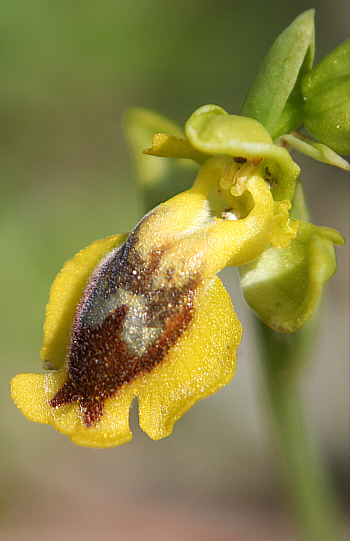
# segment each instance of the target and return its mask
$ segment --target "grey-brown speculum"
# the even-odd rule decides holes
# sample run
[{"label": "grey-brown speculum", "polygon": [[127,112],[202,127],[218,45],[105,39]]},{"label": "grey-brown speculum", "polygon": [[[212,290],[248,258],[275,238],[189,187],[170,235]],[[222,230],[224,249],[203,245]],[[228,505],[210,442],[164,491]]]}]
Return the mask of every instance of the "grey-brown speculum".
[{"label": "grey-brown speculum", "polygon": [[[198,273],[187,276],[180,287],[174,276],[174,268],[163,265],[167,252],[167,245],[152,251],[144,261],[137,248],[139,229],[139,225],[130,235],[124,245],[112,251],[94,271],[78,306],[72,327],[70,344],[66,362],[67,372],[67,380],[50,401],[50,406],[55,408],[74,402],[78,402],[83,413],[84,424],[89,427],[97,423],[102,417],[105,400],[113,396],[121,386],[129,382],[138,375],[149,372],[160,363],[188,326],[193,316],[194,308],[194,296],[200,280]],[[156,279],[161,266],[162,280]]]}]

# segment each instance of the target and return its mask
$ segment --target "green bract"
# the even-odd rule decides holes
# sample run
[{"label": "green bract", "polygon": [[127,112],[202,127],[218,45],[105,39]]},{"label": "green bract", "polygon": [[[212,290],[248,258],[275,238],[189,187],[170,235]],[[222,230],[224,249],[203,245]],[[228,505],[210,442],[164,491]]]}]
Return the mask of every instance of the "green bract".
[{"label": "green bract", "polygon": [[314,9],[303,11],[277,38],[270,49],[248,93],[240,114],[259,120],[274,139],[280,135],[298,127],[302,123],[303,101],[300,89],[300,80],[303,74],[311,69],[314,55]]},{"label": "green bract", "polygon": [[312,135],[338,153],[343,154],[350,154],[350,38],[329,54],[325,58],[303,77],[301,87],[305,102],[304,109],[304,124]]}]

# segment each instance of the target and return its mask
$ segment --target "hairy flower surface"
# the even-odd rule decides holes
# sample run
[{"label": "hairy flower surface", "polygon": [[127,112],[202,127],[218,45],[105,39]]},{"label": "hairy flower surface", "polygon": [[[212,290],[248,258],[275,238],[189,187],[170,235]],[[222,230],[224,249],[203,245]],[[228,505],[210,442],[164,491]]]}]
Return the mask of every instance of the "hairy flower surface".
[{"label": "hairy flower surface", "polygon": [[245,181],[244,199],[249,203],[245,218],[237,219],[229,210],[219,218],[208,197],[213,184],[218,184],[227,170],[229,158],[210,158],[201,169],[193,188],[162,204],[145,216],[128,237],[115,236],[93,243],[67,263],[53,284],[47,311],[44,341],[41,353],[45,367],[58,369],[50,374],[20,374],[12,380],[12,397],[28,419],[51,424],[79,444],[95,446],[112,446],[128,441],[131,437],[128,421],[129,409],[134,396],[138,396],[140,425],[152,438],[157,439],[170,434],[175,421],[197,400],[212,393],[231,380],[235,370],[236,351],[241,337],[241,328],[228,295],[216,273],[228,264],[235,265],[255,259],[270,242],[270,229],[274,207],[269,185],[253,171]]},{"label": "hairy flower surface", "polygon": [[[261,317],[278,330],[293,331],[310,317],[326,280],[335,269],[334,242],[341,242],[341,235],[324,230],[316,244],[317,228],[290,215],[299,169],[285,148],[274,144],[269,134],[257,120],[228,114],[219,107],[211,105],[198,109],[189,119],[185,128],[186,138],[158,133],[145,153],[178,158],[189,158],[203,164],[192,188],[168,200],[149,212],[128,235],[116,235],[94,243],[80,252],[64,266],[52,286],[44,329],[44,338],[41,355],[45,368],[57,371],[47,374],[20,374],[12,379],[12,396],[19,408],[30,420],[50,424],[79,444],[100,447],[115,446],[130,440],[129,410],[134,397],[138,397],[140,426],[153,440],[169,435],[176,420],[198,400],[211,394],[230,381],[235,371],[237,350],[241,337],[241,327],[226,291],[216,274],[226,266],[240,266],[243,277],[242,282],[248,301]],[[317,272],[318,259],[313,256],[324,250],[324,260],[331,261],[327,272]],[[301,280],[294,304],[283,301],[292,285]],[[304,278],[316,274],[322,279],[303,282]],[[328,240],[327,248],[323,250],[322,238]],[[289,263],[290,273],[286,272],[285,260]],[[281,317],[288,320],[288,324],[280,324]]]}]

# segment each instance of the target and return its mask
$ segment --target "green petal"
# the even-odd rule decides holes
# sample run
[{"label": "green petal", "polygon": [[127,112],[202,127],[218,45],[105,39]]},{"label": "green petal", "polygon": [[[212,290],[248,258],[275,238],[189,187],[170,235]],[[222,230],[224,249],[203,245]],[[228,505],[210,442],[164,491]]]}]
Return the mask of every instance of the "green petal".
[{"label": "green petal", "polygon": [[[195,161],[200,161],[199,156],[187,143],[182,129],[178,125],[167,118],[153,111],[143,108],[133,108],[128,110],[125,116],[125,126],[127,138],[132,149],[136,167],[139,184],[143,193],[146,210],[149,210],[178,193],[189,188],[193,179],[193,174],[198,168]],[[170,156],[176,159],[170,160],[164,156]],[[187,154],[183,156],[184,148]],[[194,155],[188,155],[188,151]],[[181,158],[192,158],[190,160]],[[146,153],[142,152],[147,149]]]},{"label": "green petal", "polygon": [[268,161],[263,163],[262,168],[268,167],[276,181],[276,185],[272,190],[274,200],[292,199],[295,185],[295,181],[299,174],[299,168],[294,162],[286,149],[275,145],[270,136],[261,123],[252,118],[228,114],[222,108],[215,105],[206,105],[196,110],[186,123],[185,132],[192,146],[198,151],[211,156],[219,154],[245,158],[258,163],[263,158]]},{"label": "green petal", "polygon": [[336,260],[334,244],[342,245],[344,240],[339,232],[325,227],[318,227],[308,223],[302,222],[299,226],[296,236],[287,247],[279,250],[272,245],[256,260],[239,268],[241,276],[241,283],[245,299],[261,320],[274,330],[288,332],[293,332],[302,327],[314,312],[322,293],[324,284],[329,280],[336,270]]},{"label": "green petal", "polygon": [[[293,103],[292,107],[286,105],[289,98],[293,100],[297,95],[297,102],[300,102],[299,95],[300,91],[299,86],[300,76],[311,68],[314,54],[314,9],[302,13],[280,34],[271,47],[248,93],[241,111],[242,115],[250,117],[260,121],[271,135],[274,138],[292,128],[296,128],[299,116],[294,118],[296,108],[300,108],[299,103]],[[284,117],[282,122],[280,116]]]},{"label": "green petal", "polygon": [[152,143],[152,147],[144,149],[142,153],[149,155],[160,157],[187,159],[193,160],[200,164],[204,163],[208,156],[194,150],[187,139],[174,136],[163,133],[158,133],[153,136]]},{"label": "green petal", "polygon": [[279,137],[278,143],[284,146],[289,146],[319,161],[333,165],[347,171],[350,170],[350,163],[340,156],[326,145],[319,143],[304,135],[297,132],[290,134],[286,134]]}]

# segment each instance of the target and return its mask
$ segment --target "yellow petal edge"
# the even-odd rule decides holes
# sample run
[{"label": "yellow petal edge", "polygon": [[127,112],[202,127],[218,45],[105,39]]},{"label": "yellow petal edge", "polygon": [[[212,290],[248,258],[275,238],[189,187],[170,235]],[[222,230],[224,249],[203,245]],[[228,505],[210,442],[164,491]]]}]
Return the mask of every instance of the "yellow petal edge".
[{"label": "yellow petal edge", "polygon": [[44,367],[50,369],[58,369],[64,365],[70,340],[71,326],[75,312],[83,291],[93,270],[104,256],[111,250],[124,242],[128,235],[123,234],[119,235],[113,235],[101,240],[96,241],[76,254],[73,258],[68,261],[56,277],[50,289],[50,298],[46,310],[46,316],[44,326],[44,336],[40,354]]},{"label": "yellow petal edge", "polygon": [[21,374],[12,379],[11,390],[13,400],[27,418],[33,421],[49,424],[68,436],[76,444],[94,447],[112,447],[129,441],[132,436],[129,426],[129,411],[133,398],[137,395],[139,402],[140,427],[154,440],[167,436],[171,433],[176,420],[195,403],[200,399],[211,394],[230,381],[234,374],[236,366],[236,351],[241,338],[242,329],[232,306],[230,298],[220,280],[216,276],[210,285],[203,286],[193,322],[162,362],[151,373],[144,376],[137,376],[134,380],[120,388],[114,397],[106,400],[104,414],[101,419],[95,426],[88,428],[84,425],[79,407],[76,403],[63,406],[57,410],[47,405],[50,399],[64,383],[66,377],[65,370],[45,375]]}]

